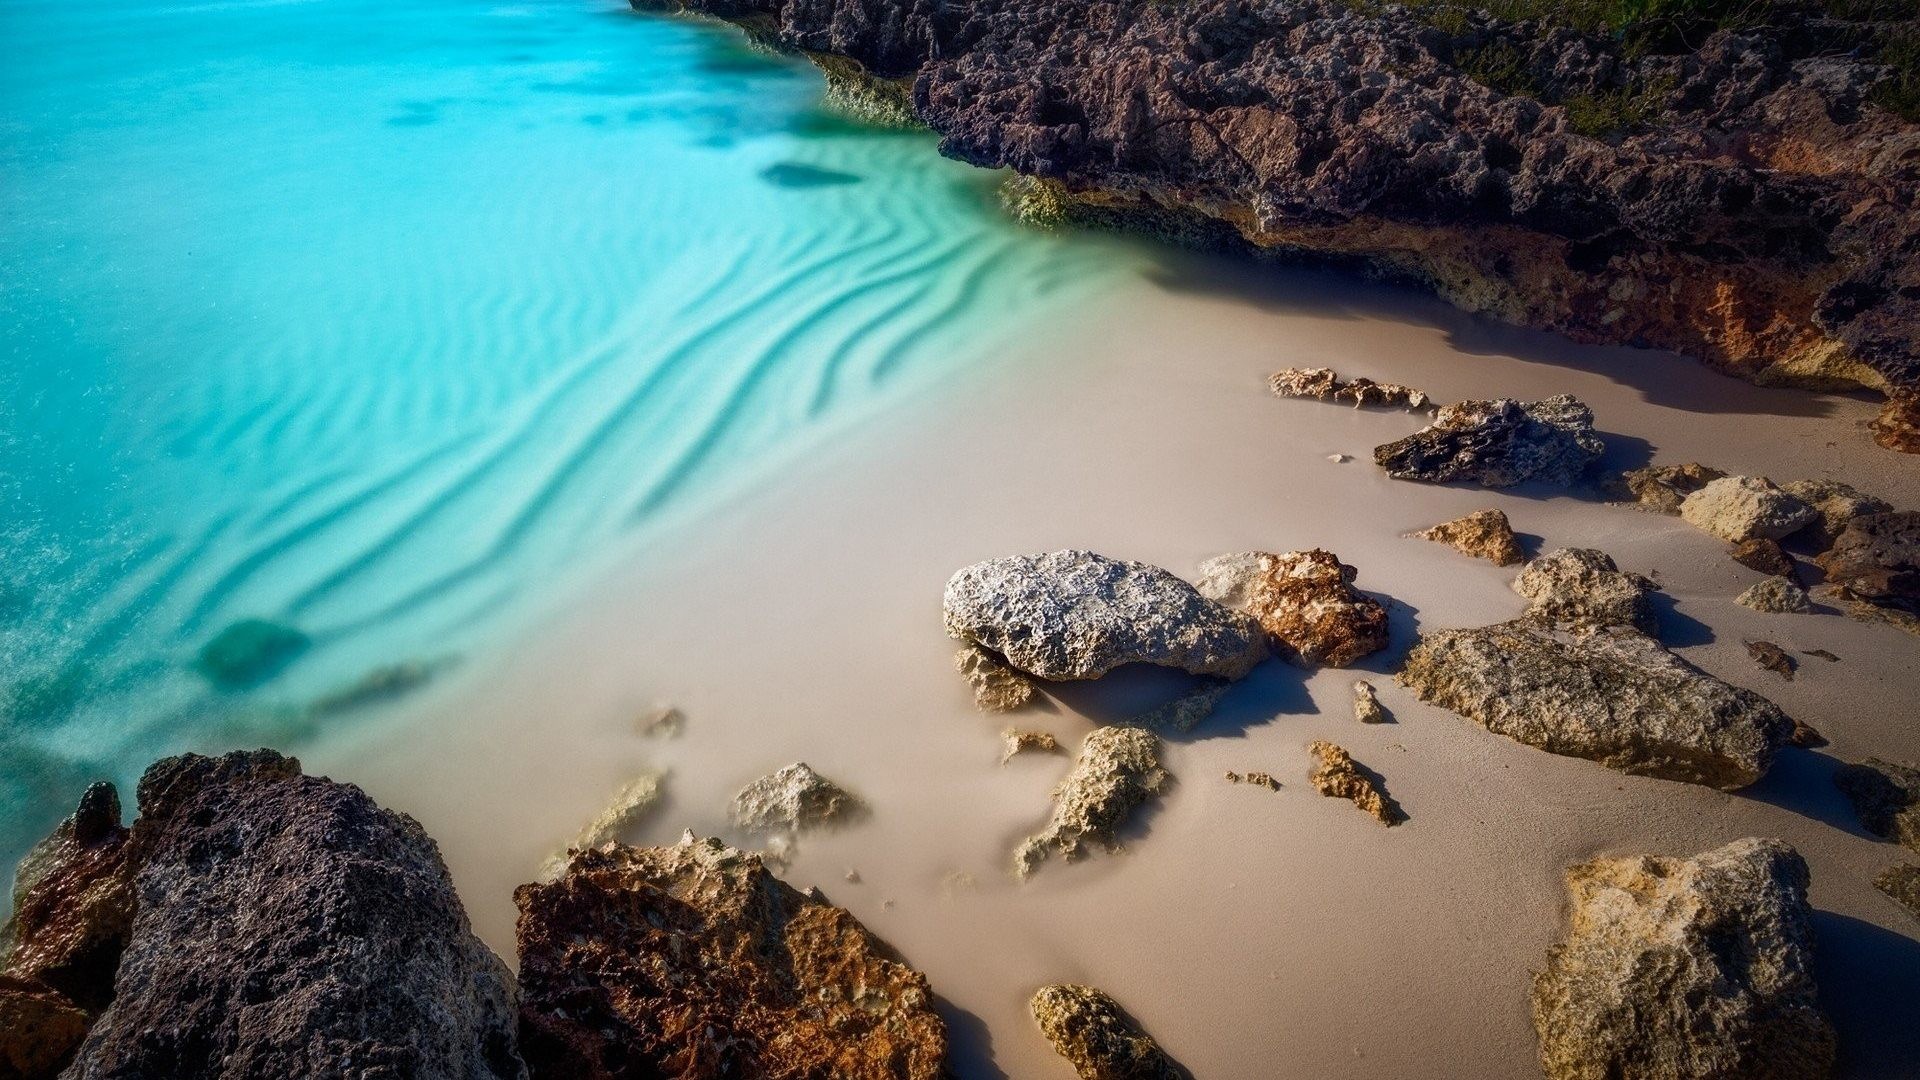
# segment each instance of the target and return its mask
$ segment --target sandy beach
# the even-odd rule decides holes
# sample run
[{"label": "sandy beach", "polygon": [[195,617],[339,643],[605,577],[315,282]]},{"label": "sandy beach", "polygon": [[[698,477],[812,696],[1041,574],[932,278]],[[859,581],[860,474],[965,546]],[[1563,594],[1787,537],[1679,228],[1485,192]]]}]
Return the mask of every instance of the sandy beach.
[{"label": "sandy beach", "polygon": [[[1920,468],[1866,439],[1871,401],[1749,386],[1668,354],[1593,347],[1477,321],[1409,291],[1169,255],[1152,271],[980,347],[978,364],[908,404],[762,474],[751,489],[660,534],[568,593],[505,663],[461,669],[411,704],[412,719],[363,727],[302,753],[309,770],[352,781],[421,822],[438,842],[480,935],[504,956],[513,953],[513,891],[623,784],[648,767],[668,770],[666,800],[627,840],[668,843],[686,829],[729,837],[727,802],[744,782],[801,759],[872,804],[863,824],[801,839],[785,878],[842,904],[928,975],[951,1027],[961,1077],[1065,1078],[1073,1074],[1026,1016],[1027,996],[1044,981],[1085,981],[1111,992],[1195,1077],[1537,1077],[1528,979],[1565,927],[1564,866],[1601,853],[1691,854],[1745,835],[1787,839],[1811,864],[1820,986],[1848,1078],[1915,1076],[1920,953],[1914,921],[1870,885],[1900,849],[1863,833],[1829,776],[1843,761],[1920,758],[1920,639],[1836,614],[1760,614],[1733,602],[1759,575],[1729,560],[1725,544],[1679,520],[1562,492],[1431,486],[1387,479],[1370,450],[1420,428],[1419,415],[1273,398],[1264,379],[1281,366],[1314,366],[1422,387],[1441,400],[1571,393],[1593,407],[1613,467],[1696,461],[1772,479],[1838,478],[1904,507],[1920,506]],[[1349,671],[1265,663],[1166,756],[1176,785],[1129,824],[1125,852],[1012,877],[1011,850],[1042,823],[1070,755],[1026,755],[999,765],[1003,726],[1042,728],[1072,749],[1089,730],[1174,697],[1186,677],[1125,670],[1097,683],[1052,686],[1043,705],[1005,718],[976,711],[941,625],[940,591],[953,570],[989,557],[1078,546],[1192,575],[1198,561],[1221,552],[1320,547],[1358,568],[1357,587],[1392,601],[1393,645]],[[1488,506],[1504,509],[1532,553],[1595,546],[1664,587],[1662,639],[1708,673],[1763,694],[1831,740],[1821,750],[1789,750],[1762,784],[1736,794],[1627,775],[1518,744],[1414,699],[1389,676],[1420,629],[1483,625],[1521,612],[1506,569],[1403,534]],[[1335,740],[1381,774],[1409,819],[1391,830],[1307,786],[1307,742]],[[1747,657],[1752,638],[1842,658],[1804,661],[1790,683]],[[1396,722],[1366,727],[1353,720],[1350,685],[1372,679]],[[687,730],[673,740],[641,736],[635,718],[662,704],[684,710]],[[1224,782],[1224,771],[1269,770],[1280,790]]]}]

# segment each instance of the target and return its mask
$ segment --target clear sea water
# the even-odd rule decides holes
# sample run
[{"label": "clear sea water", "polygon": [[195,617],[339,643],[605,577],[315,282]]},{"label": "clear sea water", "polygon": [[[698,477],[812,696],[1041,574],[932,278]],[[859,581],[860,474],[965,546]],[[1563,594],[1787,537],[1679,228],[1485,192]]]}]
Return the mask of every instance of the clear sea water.
[{"label": "clear sea water", "polygon": [[[1111,270],[1112,253],[1015,228],[996,210],[993,175],[939,159],[930,136],[860,128],[823,109],[823,81],[805,61],[754,52],[728,28],[633,13],[611,0],[494,5],[433,0],[225,0],[185,4],[0,0],[0,858],[13,859],[97,777],[131,781],[152,757],[186,748],[305,744],[347,724],[391,722],[406,699],[349,711],[314,704],[396,664],[398,677],[486,660],[582,567],[616,549],[643,557],[649,530],[708,501],[993,352],[982,345]],[[199,652],[226,628],[250,618],[294,629],[311,644],[241,687],[217,685],[195,668]]]}]

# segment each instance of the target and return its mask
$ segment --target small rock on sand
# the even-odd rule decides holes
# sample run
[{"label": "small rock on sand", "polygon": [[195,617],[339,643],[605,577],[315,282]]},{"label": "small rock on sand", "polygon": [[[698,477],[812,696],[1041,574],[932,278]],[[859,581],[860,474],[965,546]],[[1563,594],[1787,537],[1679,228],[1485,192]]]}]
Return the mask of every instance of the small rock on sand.
[{"label": "small rock on sand", "polygon": [[1920,920],[1920,866],[1908,864],[1898,864],[1889,867],[1876,876],[1874,883],[1877,888],[1904,908],[1916,918]]},{"label": "small rock on sand", "polygon": [[1798,570],[1794,562],[1777,540],[1753,538],[1738,543],[1730,553],[1730,557],[1737,563],[1764,574],[1786,578],[1798,582]]},{"label": "small rock on sand", "polygon": [[955,666],[972,687],[976,706],[985,712],[1010,712],[1025,706],[1035,694],[1036,688],[1029,678],[1007,665],[998,655],[977,645],[967,645],[955,653]]},{"label": "small rock on sand", "polygon": [[1045,753],[1056,753],[1062,750],[1053,734],[1043,731],[1029,731],[1009,728],[1002,732],[1003,748],[1002,765],[1017,755],[1026,752]]},{"label": "small rock on sand", "polygon": [[846,823],[866,815],[866,807],[859,799],[816,772],[803,761],[787,766],[747,785],[736,795],[732,808],[732,818],[736,825],[751,830],[796,832],[821,826]]},{"label": "small rock on sand", "polygon": [[1814,509],[1764,478],[1727,476],[1712,481],[1686,497],[1680,508],[1680,516],[1695,527],[1733,543],[1759,538],[1778,540],[1795,532],[1818,519]]},{"label": "small rock on sand", "polygon": [[1069,861],[1084,857],[1091,844],[1111,849],[1115,846],[1114,833],[1137,805],[1161,793],[1171,780],[1159,761],[1159,737],[1144,729],[1127,725],[1098,728],[1086,737],[1076,764],[1054,792],[1054,809],[1047,827],[1021,844],[1014,855],[1016,872],[1023,878],[1054,853]]},{"label": "small rock on sand", "polygon": [[1607,486],[1609,493],[1619,500],[1636,503],[1646,509],[1667,514],[1678,514],[1685,498],[1710,482],[1726,475],[1723,471],[1696,463],[1675,465],[1655,465],[1625,472]]},{"label": "small rock on sand", "polygon": [[1834,783],[1849,799],[1862,826],[1875,835],[1895,841],[1915,851],[1920,851],[1920,771],[1908,765],[1869,758],[1859,764],[1847,764],[1835,772]]},{"label": "small rock on sand", "polygon": [[1398,806],[1387,794],[1378,777],[1357,763],[1344,748],[1326,741],[1313,741],[1308,747],[1316,760],[1308,776],[1310,784],[1322,795],[1347,799],[1385,825],[1392,826],[1404,818]]},{"label": "small rock on sand", "polygon": [[1745,641],[1747,654],[1763,669],[1775,672],[1791,682],[1798,663],[1774,642],[1761,641]]},{"label": "small rock on sand", "polygon": [[1333,370],[1326,368],[1291,368],[1282,370],[1269,377],[1269,388],[1277,396],[1351,403],[1355,407],[1370,406],[1399,407],[1411,410],[1425,410],[1433,405],[1431,398],[1422,390],[1392,383],[1380,383],[1363,377],[1347,382],[1341,381]]},{"label": "small rock on sand", "polygon": [[1805,589],[1784,577],[1771,577],[1755,584],[1744,591],[1736,598],[1736,602],[1751,609],[1768,613],[1808,613],[1814,609],[1809,595]]},{"label": "small rock on sand", "polygon": [[1279,781],[1269,773],[1264,771],[1250,771],[1243,774],[1235,771],[1226,771],[1223,776],[1228,782],[1238,784],[1242,783],[1265,787],[1274,791],[1280,790],[1281,785]]},{"label": "small rock on sand", "polygon": [[1355,717],[1359,722],[1369,724],[1388,723],[1391,718],[1379,700],[1374,685],[1364,680],[1353,683]]},{"label": "small rock on sand", "polygon": [[1415,538],[1442,543],[1472,557],[1484,559],[1500,566],[1512,565],[1521,562],[1524,556],[1507,516],[1500,509],[1486,509],[1410,534]]},{"label": "small rock on sand", "polygon": [[1604,442],[1594,433],[1592,412],[1586,405],[1566,394],[1524,403],[1513,399],[1459,402],[1440,408],[1432,424],[1409,437],[1375,448],[1374,459],[1392,478],[1433,482],[1468,481],[1495,488],[1533,481],[1563,486],[1577,482],[1604,453]]},{"label": "small rock on sand", "polygon": [[1179,1080],[1184,1075],[1151,1038],[1110,996],[1095,988],[1074,984],[1057,984],[1043,987],[1033,995],[1030,1005],[1036,1023],[1057,1052],[1073,1066],[1081,1080]]},{"label": "small rock on sand", "polygon": [[1656,618],[1650,594],[1658,589],[1651,580],[1641,575],[1620,571],[1611,557],[1595,549],[1572,548],[1553,551],[1529,562],[1513,583],[1514,590],[1530,601],[1528,615],[1577,628],[1630,626],[1650,635],[1656,633]]},{"label": "small rock on sand", "polygon": [[1316,549],[1283,553],[1249,552],[1218,556],[1201,563],[1196,585],[1202,595],[1252,616],[1266,632],[1280,654],[1291,661],[1306,665],[1345,666],[1386,646],[1389,620],[1383,605],[1351,586],[1357,571],[1326,550]]}]

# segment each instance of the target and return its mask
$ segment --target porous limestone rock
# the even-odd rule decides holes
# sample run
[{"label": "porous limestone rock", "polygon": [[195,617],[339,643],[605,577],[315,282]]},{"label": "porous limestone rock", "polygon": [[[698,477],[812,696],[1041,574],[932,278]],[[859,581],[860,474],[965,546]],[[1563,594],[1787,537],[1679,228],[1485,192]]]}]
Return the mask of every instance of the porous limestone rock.
[{"label": "porous limestone rock", "polygon": [[617,841],[621,835],[646,817],[659,804],[666,778],[665,771],[646,770],[618,791],[595,817],[585,825],[567,847],[549,859],[540,872],[539,881],[553,880],[562,873],[572,852],[597,848]]},{"label": "porous limestone rock", "polygon": [[1761,538],[1753,538],[1738,543],[1730,554],[1734,561],[1760,573],[1789,579],[1798,582],[1798,570],[1793,560],[1776,540]]},{"label": "porous limestone rock", "polygon": [[1819,519],[1804,531],[1812,533],[1822,547],[1830,546],[1855,517],[1891,512],[1892,505],[1841,482],[1830,480],[1796,480],[1782,483],[1782,489],[1813,508]]},{"label": "porous limestone rock", "polygon": [[1040,1029],[1059,1054],[1073,1066],[1081,1080],[1182,1080],[1184,1074],[1147,1033],[1108,995],[1096,988],[1077,984],[1058,984],[1041,987],[1034,995],[1029,1006]]},{"label": "porous limestone rock", "polygon": [[1316,740],[1308,745],[1315,759],[1308,776],[1311,786],[1323,796],[1347,799],[1385,825],[1392,826],[1404,818],[1398,806],[1387,794],[1378,776],[1358,764],[1344,748],[1329,742]]},{"label": "porous limestone rock", "polygon": [[1022,730],[1010,728],[1002,732],[1003,748],[1002,765],[1015,756],[1024,752],[1047,753],[1059,753],[1061,749],[1056,738],[1050,732]]},{"label": "porous limestone rock", "polygon": [[1874,835],[1893,840],[1915,851],[1920,851],[1920,770],[1908,765],[1869,758],[1860,763],[1845,765],[1834,773],[1834,783],[1849,799],[1861,824]]},{"label": "porous limestone rock", "polygon": [[819,774],[803,761],[784,767],[743,787],[736,795],[731,808],[732,821],[739,827],[750,830],[799,832],[817,827],[849,823],[865,815],[867,810],[862,801]]},{"label": "porous limestone rock", "polygon": [[1776,839],[1743,839],[1691,858],[1636,856],[1599,859],[1572,867],[1566,875],[1573,911],[1568,937],[1549,951],[1546,968],[1534,977],[1532,1010],[1547,1080],[1607,1080],[1623,1076],[1699,1080],[1822,1080],[1831,1074],[1835,1051],[1835,1033],[1819,1007],[1813,973],[1813,936],[1806,864],[1792,847]]},{"label": "porous limestone rock", "polygon": [[1529,562],[1513,583],[1514,590],[1529,601],[1529,616],[1576,627],[1632,626],[1648,634],[1656,633],[1657,621],[1649,595],[1658,587],[1641,575],[1620,571],[1611,557],[1595,549],[1572,548],[1553,551]]},{"label": "porous limestone rock", "polygon": [[1744,646],[1750,657],[1762,669],[1775,672],[1791,682],[1798,663],[1775,643],[1764,641],[1747,641]]},{"label": "porous limestone rock", "polygon": [[1727,476],[1711,481],[1685,498],[1680,509],[1680,516],[1689,524],[1729,542],[1736,543],[1757,538],[1779,540],[1818,520],[1819,516],[1814,509],[1763,477]]},{"label": "porous limestone rock", "polygon": [[1269,388],[1276,396],[1352,403],[1355,408],[1366,406],[1398,407],[1416,411],[1430,409],[1434,403],[1424,391],[1394,383],[1382,383],[1366,378],[1357,378],[1349,382],[1341,381],[1333,370],[1326,368],[1287,368],[1276,373],[1269,378]]},{"label": "porous limestone rock", "polygon": [[1498,509],[1484,509],[1412,534],[1416,538],[1442,543],[1470,556],[1487,560],[1499,566],[1515,565],[1524,559],[1524,554],[1504,512]]},{"label": "porous limestone rock", "polygon": [[1127,725],[1098,728],[1086,737],[1075,765],[1054,791],[1054,811],[1045,829],[1022,843],[1014,854],[1015,871],[1023,878],[1054,853],[1069,861],[1083,857],[1094,843],[1112,850],[1115,845],[1114,833],[1136,806],[1162,792],[1171,779],[1159,763],[1159,737],[1144,729]]},{"label": "porous limestone rock", "polygon": [[815,892],[802,893],[778,879],[757,855],[688,834],[676,845],[646,848],[618,845],[577,854],[559,880],[517,889],[522,1050],[535,1076],[608,1080],[641,1077],[699,1080],[715,1077],[845,1078],[849,1080],[934,1080],[944,1075],[948,1038],[928,983],[850,915]]},{"label": "porous limestone rock", "polygon": [[1165,734],[1185,734],[1211,715],[1232,684],[1221,680],[1208,680],[1200,686],[1155,709],[1129,720],[1132,725]]},{"label": "porous limestone rock", "polygon": [[1497,488],[1533,481],[1565,486],[1577,482],[1604,452],[1604,442],[1594,433],[1591,409],[1564,393],[1531,403],[1507,399],[1459,402],[1440,408],[1433,423],[1410,437],[1375,448],[1375,461],[1393,478],[1435,482],[1466,481]]},{"label": "porous limestone rock", "polygon": [[1196,585],[1202,595],[1254,617],[1282,656],[1293,662],[1308,665],[1345,666],[1387,646],[1389,617],[1381,604],[1351,586],[1357,571],[1326,550],[1315,549],[1283,553],[1249,552],[1214,557],[1201,564]]},{"label": "porous limestone rock", "polygon": [[1840,590],[1846,597],[1897,612],[1920,615],[1920,510],[1860,515],[1851,519],[1829,549],[1815,559],[1826,573],[1828,586]]},{"label": "porous limestone rock", "polygon": [[1718,469],[1696,463],[1675,465],[1653,465],[1625,472],[1607,485],[1609,493],[1619,500],[1636,503],[1643,508],[1671,515],[1677,515],[1685,498],[1710,482],[1728,475]]},{"label": "porous limestone rock", "polygon": [[1019,671],[1050,680],[1094,679],[1125,663],[1146,663],[1231,679],[1242,677],[1267,654],[1265,638],[1252,619],[1204,597],[1190,585],[1164,569],[1137,562],[1124,562],[1082,550],[1063,551],[990,560],[962,569],[948,582],[944,598],[945,626],[951,637],[991,649]]},{"label": "porous limestone rock", "polygon": [[1920,920],[1920,866],[1908,864],[1899,864],[1889,867],[1876,876],[1874,883],[1877,888],[1904,908],[1916,918]]},{"label": "porous limestone rock", "polygon": [[1458,712],[1494,732],[1553,753],[1586,758],[1629,773],[1697,783],[1728,790],[1747,786],[1764,776],[1794,725],[1778,707],[1756,694],[1718,680],[1665,649],[1657,640],[1629,627],[1570,630],[1532,617],[1486,627],[1435,631],[1424,635],[1409,655],[1398,680],[1425,701]]},{"label": "porous limestone rock", "polygon": [[976,708],[991,712],[1011,712],[1023,707],[1031,701],[1037,689],[1031,679],[1010,667],[994,653],[977,645],[967,645],[955,653],[955,666],[973,689]]},{"label": "porous limestone rock", "polygon": [[88,1012],[57,991],[31,980],[0,974],[0,1076],[8,1080],[53,1080],[66,1066],[85,1035],[92,1018]]},{"label": "porous limestone rock", "polygon": [[1224,779],[1231,783],[1238,784],[1247,784],[1266,788],[1273,791],[1278,791],[1281,787],[1280,782],[1267,771],[1250,771],[1243,773],[1229,770],[1224,773]]},{"label": "porous limestone rock", "polygon": [[1813,607],[1807,590],[1783,577],[1771,577],[1754,584],[1740,594],[1736,599],[1737,603],[1758,611],[1770,613],[1806,613],[1812,611]]},{"label": "porous limestone rock", "polygon": [[0,967],[8,975],[48,987],[84,1009],[100,1011],[111,998],[113,977],[132,925],[134,905],[133,874],[117,788],[103,781],[87,787],[75,811],[29,851],[16,870],[11,914],[0,931]]},{"label": "porous limestone rock", "polygon": [[1378,698],[1376,688],[1369,682],[1362,679],[1353,683],[1355,717],[1359,722],[1369,724],[1388,723],[1391,718]]}]

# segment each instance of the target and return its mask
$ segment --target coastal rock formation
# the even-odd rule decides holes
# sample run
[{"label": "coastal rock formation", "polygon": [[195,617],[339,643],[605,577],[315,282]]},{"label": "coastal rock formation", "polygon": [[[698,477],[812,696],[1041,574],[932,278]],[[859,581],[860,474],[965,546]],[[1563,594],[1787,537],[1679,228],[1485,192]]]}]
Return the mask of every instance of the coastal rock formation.
[{"label": "coastal rock formation", "polygon": [[1056,753],[1061,751],[1058,741],[1050,732],[1021,730],[1009,728],[1002,733],[1003,749],[1001,763],[1004,764],[1015,756],[1024,752],[1047,753]]},{"label": "coastal rock formation", "polygon": [[1831,480],[1796,480],[1782,483],[1782,489],[1813,508],[1819,518],[1810,528],[1822,548],[1830,547],[1853,519],[1861,516],[1891,512],[1893,508],[1889,503],[1861,492],[1849,485]]},{"label": "coastal rock formation", "polygon": [[1230,783],[1239,784],[1247,784],[1266,788],[1272,791],[1278,791],[1281,787],[1280,782],[1268,772],[1255,770],[1243,773],[1229,770],[1224,773],[1224,779]]},{"label": "coastal rock formation", "polygon": [[1808,591],[1784,577],[1772,577],[1759,582],[1745,590],[1736,599],[1737,603],[1755,610],[1770,613],[1806,613],[1813,610]]},{"label": "coastal rock formation", "polygon": [[1269,388],[1276,396],[1352,403],[1355,408],[1366,406],[1398,407],[1416,411],[1430,408],[1433,403],[1424,391],[1393,383],[1380,383],[1363,377],[1343,383],[1332,369],[1322,368],[1304,369],[1290,368],[1276,373],[1269,378]]},{"label": "coastal rock formation", "polygon": [[948,1039],[927,982],[842,908],[785,884],[766,868],[759,856],[687,834],[677,845],[638,849],[619,845],[576,855],[560,880],[517,889],[522,1049],[534,1076],[588,1080],[627,1078],[779,1077],[795,1080],[934,1080],[943,1075]]},{"label": "coastal rock formation", "polygon": [[1723,471],[1696,463],[1677,465],[1653,465],[1623,473],[1607,486],[1611,494],[1624,501],[1634,502],[1646,509],[1677,516],[1686,497],[1709,483],[1726,475]]},{"label": "coastal rock formation", "polygon": [[1357,571],[1323,549],[1282,553],[1250,552],[1214,557],[1200,565],[1197,586],[1202,595],[1252,616],[1267,633],[1279,653],[1292,662],[1309,665],[1345,666],[1387,645],[1388,615],[1380,603],[1351,587]]},{"label": "coastal rock formation", "polygon": [[1864,762],[1844,766],[1835,772],[1834,783],[1849,799],[1863,827],[1875,835],[1890,839],[1916,851],[1920,851],[1920,769],[1868,757]]},{"label": "coastal rock formation", "polygon": [[1829,549],[1815,559],[1828,577],[1827,584],[1843,591],[1847,596],[1879,607],[1920,614],[1920,510],[1862,515],[1851,519]]},{"label": "coastal rock formation", "polygon": [[572,852],[597,848],[618,840],[621,835],[645,818],[658,804],[663,793],[666,776],[664,772],[648,770],[621,788],[592,820],[586,824],[566,848],[549,859],[540,872],[540,880],[551,880],[563,872]]},{"label": "coastal rock formation", "polygon": [[1315,761],[1307,776],[1311,786],[1323,796],[1347,799],[1385,825],[1392,826],[1404,818],[1398,806],[1386,793],[1379,777],[1358,764],[1344,748],[1326,741],[1314,741],[1308,745]]},{"label": "coastal rock formation", "polygon": [[1900,864],[1888,868],[1875,877],[1874,884],[1879,890],[1904,908],[1916,918],[1920,920],[1920,866]]},{"label": "coastal rock formation", "polygon": [[1242,677],[1267,654],[1264,636],[1252,619],[1205,598],[1190,585],[1164,569],[1137,562],[1123,562],[1085,551],[1065,550],[1044,554],[988,560],[960,570],[948,583],[944,597],[945,625],[951,637],[991,649],[1020,671],[1049,680],[1094,679],[1125,663],[1146,663],[1231,679]]},{"label": "coastal rock formation", "polygon": [[1143,728],[1125,726],[1097,728],[1086,737],[1074,767],[1054,791],[1054,810],[1046,828],[1020,845],[1014,855],[1015,870],[1023,878],[1054,853],[1069,861],[1083,857],[1094,843],[1111,850],[1115,846],[1114,833],[1136,806],[1162,792],[1172,779],[1159,762],[1159,738]]},{"label": "coastal rock formation", "polygon": [[1682,503],[1680,516],[1689,523],[1726,541],[1737,543],[1757,538],[1779,540],[1820,519],[1814,509],[1764,478],[1727,476],[1710,482],[1687,497]]},{"label": "coastal rock formation", "polygon": [[1129,722],[1133,725],[1164,734],[1185,734],[1211,715],[1230,687],[1230,683],[1220,680],[1209,680],[1197,688],[1158,708],[1136,717]]},{"label": "coastal rock formation", "polygon": [[1498,509],[1487,509],[1411,534],[1416,538],[1442,543],[1470,556],[1487,560],[1498,566],[1515,565],[1525,558],[1506,514]]},{"label": "coastal rock formation", "polygon": [[1757,695],[1714,678],[1670,652],[1653,638],[1626,626],[1573,631],[1538,619],[1526,618],[1488,627],[1435,631],[1422,636],[1398,678],[1424,701],[1458,712],[1494,732],[1553,753],[1589,759],[1629,773],[1702,784],[1730,791],[1748,785],[1762,777],[1792,733],[1793,723],[1777,706]]},{"label": "coastal rock formation", "polygon": [[819,827],[849,823],[865,815],[868,811],[861,801],[802,762],[791,764],[748,784],[737,793],[731,808],[731,818],[736,825],[747,830],[797,832]]},{"label": "coastal rock formation", "polygon": [[1754,538],[1738,543],[1730,554],[1734,561],[1760,573],[1788,579],[1798,584],[1798,571],[1792,559],[1775,539]]},{"label": "coastal rock formation", "polygon": [[1369,724],[1388,723],[1391,718],[1379,700],[1374,685],[1364,680],[1353,683],[1355,717],[1359,722]]},{"label": "coastal rock formation", "polygon": [[1410,437],[1375,448],[1374,459],[1393,478],[1434,482],[1468,481],[1496,489],[1530,481],[1563,486],[1577,482],[1604,452],[1604,444],[1594,432],[1592,410],[1565,394],[1525,403],[1511,399],[1460,402],[1440,408],[1433,423]]},{"label": "coastal rock formation", "polygon": [[1658,588],[1644,576],[1620,571],[1611,557],[1595,549],[1560,549],[1530,561],[1513,583],[1514,590],[1529,601],[1529,616],[1578,628],[1629,626],[1654,635],[1657,623],[1649,595]]},{"label": "coastal rock formation", "polygon": [[1029,703],[1037,691],[1032,680],[1011,668],[994,653],[977,645],[969,645],[955,652],[955,667],[973,688],[976,707],[984,711],[995,712],[1015,711]]},{"label": "coastal rock formation", "polygon": [[89,786],[74,813],[31,850],[16,869],[11,917],[0,930],[0,967],[8,976],[48,987],[75,1005],[97,1012],[111,999],[113,976],[132,924],[134,897],[127,845],[130,831],[121,825],[122,811],[116,787],[104,782]]},{"label": "coastal rock formation", "polygon": [[1144,1031],[1109,995],[1092,987],[1075,984],[1058,984],[1041,987],[1029,1002],[1034,1019],[1055,1050],[1073,1066],[1081,1080],[1181,1080],[1185,1075]]},{"label": "coastal rock formation", "polygon": [[1776,839],[1742,839],[1692,858],[1645,856],[1600,859],[1572,867],[1566,875],[1573,911],[1568,937],[1549,951],[1546,968],[1534,980],[1531,1006],[1548,1080],[1600,1080],[1607,1077],[1684,1077],[1705,1080],[1816,1080],[1830,1075],[1835,1055],[1835,1033],[1819,1007],[1812,971],[1813,936],[1806,864],[1792,847]]},{"label": "coastal rock formation", "polygon": [[63,995],[41,983],[0,974],[0,1076],[10,1080],[52,1080],[67,1066],[91,1023],[92,1016]]}]

